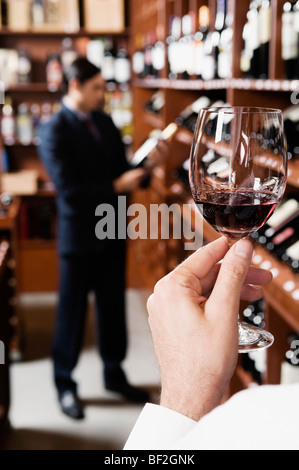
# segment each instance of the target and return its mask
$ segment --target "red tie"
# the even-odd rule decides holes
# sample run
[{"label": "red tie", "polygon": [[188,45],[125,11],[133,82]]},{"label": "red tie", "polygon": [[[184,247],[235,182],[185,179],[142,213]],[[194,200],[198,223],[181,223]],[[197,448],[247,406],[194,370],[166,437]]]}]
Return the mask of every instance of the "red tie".
[{"label": "red tie", "polygon": [[84,120],[85,123],[88,131],[97,142],[100,142],[101,138],[99,133],[95,127],[93,122],[92,121],[89,117],[86,117]]}]

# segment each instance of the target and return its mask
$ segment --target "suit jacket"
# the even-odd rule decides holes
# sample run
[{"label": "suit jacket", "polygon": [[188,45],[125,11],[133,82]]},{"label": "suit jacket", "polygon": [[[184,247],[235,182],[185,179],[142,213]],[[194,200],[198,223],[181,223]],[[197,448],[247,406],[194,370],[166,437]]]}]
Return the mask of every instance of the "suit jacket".
[{"label": "suit jacket", "polygon": [[[235,394],[225,403],[206,415],[198,422],[169,409],[154,404],[146,404],[141,413],[125,445],[124,450],[213,450],[299,450],[298,424],[299,418],[298,396],[299,390],[299,383],[289,385],[267,385],[253,387]],[[197,458],[202,458],[199,452]]]},{"label": "suit jacket", "polygon": [[40,127],[40,133],[41,143],[39,147],[40,156],[45,167],[56,188],[57,193],[58,231],[58,249],[61,254],[78,254],[99,252],[107,247],[108,240],[97,240],[95,233],[95,227],[98,220],[95,215],[95,210],[98,205],[104,203],[112,204],[115,208],[117,204],[117,196],[114,191],[112,181],[131,168],[126,158],[124,148],[119,131],[115,126],[111,118],[102,111],[92,112],[92,121],[100,137],[99,142],[95,139],[82,119],[63,104],[61,111],[54,115],[49,122]]}]

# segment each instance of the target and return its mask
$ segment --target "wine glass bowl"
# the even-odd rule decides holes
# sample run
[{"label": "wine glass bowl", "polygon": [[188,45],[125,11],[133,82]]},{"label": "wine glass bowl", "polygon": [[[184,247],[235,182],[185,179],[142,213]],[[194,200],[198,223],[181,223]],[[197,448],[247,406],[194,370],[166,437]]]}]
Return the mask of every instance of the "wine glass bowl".
[{"label": "wine glass bowl", "polygon": [[[278,109],[246,107],[232,107],[227,106],[220,108],[204,108],[199,111],[190,157],[189,177],[191,191],[195,202],[204,219],[218,232],[233,242],[247,237],[262,226],[272,214],[281,200],[285,190],[287,179],[287,153],[282,113]],[[273,343],[273,337],[268,333],[245,324],[240,325],[240,352],[267,347]],[[268,337],[263,340],[263,335]]]}]

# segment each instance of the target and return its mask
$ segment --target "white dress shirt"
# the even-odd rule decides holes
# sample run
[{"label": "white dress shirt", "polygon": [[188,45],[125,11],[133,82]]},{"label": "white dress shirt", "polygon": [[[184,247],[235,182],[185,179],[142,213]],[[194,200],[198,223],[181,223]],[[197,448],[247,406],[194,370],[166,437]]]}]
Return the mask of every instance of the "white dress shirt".
[{"label": "white dress shirt", "polygon": [[299,450],[299,384],[263,386],[256,386],[233,395],[227,402],[216,408],[197,422],[167,408],[152,404],[146,404],[141,413],[125,445],[124,450],[264,450]]}]

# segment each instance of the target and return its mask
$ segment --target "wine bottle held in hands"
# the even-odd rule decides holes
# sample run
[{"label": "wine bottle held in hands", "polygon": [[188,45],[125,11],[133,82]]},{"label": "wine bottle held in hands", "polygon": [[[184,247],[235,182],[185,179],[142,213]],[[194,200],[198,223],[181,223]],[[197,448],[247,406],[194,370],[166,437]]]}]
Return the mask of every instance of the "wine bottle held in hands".
[{"label": "wine bottle held in hands", "polygon": [[[191,191],[198,208],[207,222],[219,233],[233,242],[247,237],[261,228],[270,217],[281,200],[285,190],[287,178],[287,155],[282,112],[276,109],[243,107],[226,107],[216,108],[212,107],[200,110],[194,135],[190,158],[190,167],[189,174]],[[266,331],[239,321],[239,352],[245,352],[270,347],[274,340],[273,336]],[[266,156],[277,162],[275,166],[268,167],[260,165],[260,156]],[[268,146],[269,136],[272,144]]]}]

